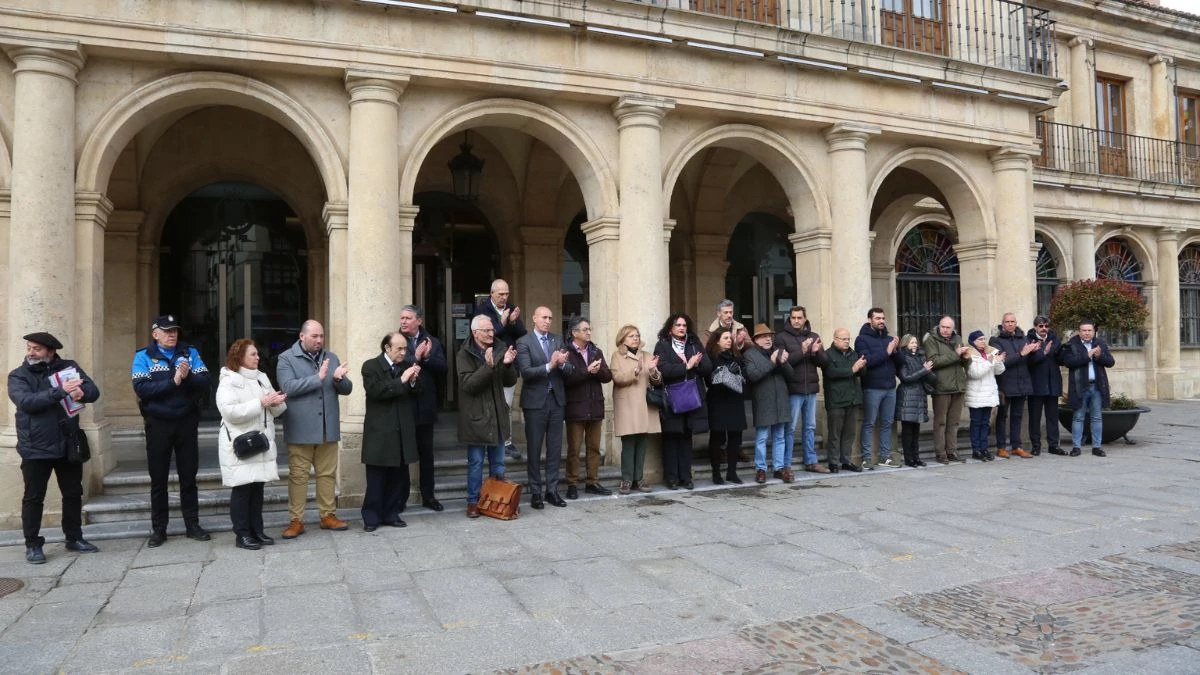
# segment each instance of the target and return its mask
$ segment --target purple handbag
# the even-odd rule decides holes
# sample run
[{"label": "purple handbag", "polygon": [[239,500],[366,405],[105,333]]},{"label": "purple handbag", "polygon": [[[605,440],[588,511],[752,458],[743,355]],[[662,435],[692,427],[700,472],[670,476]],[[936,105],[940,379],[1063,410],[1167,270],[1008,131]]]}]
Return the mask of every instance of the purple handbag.
[{"label": "purple handbag", "polygon": [[698,379],[692,378],[679,382],[665,385],[666,404],[673,414],[680,415],[696,410],[702,406]]}]

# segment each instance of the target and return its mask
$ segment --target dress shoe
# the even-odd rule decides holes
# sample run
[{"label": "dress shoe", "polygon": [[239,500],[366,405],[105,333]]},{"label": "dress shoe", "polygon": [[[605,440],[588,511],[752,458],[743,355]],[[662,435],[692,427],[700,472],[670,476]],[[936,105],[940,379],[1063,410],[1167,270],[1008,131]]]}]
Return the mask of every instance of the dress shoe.
[{"label": "dress shoe", "polygon": [[567,505],[561,496],[556,492],[547,492],[544,497],[545,502],[557,507],[566,507]]},{"label": "dress shoe", "polygon": [[859,473],[862,471],[862,467],[859,465],[851,464],[847,463],[842,465],[842,469],[852,472]]},{"label": "dress shoe", "polygon": [[26,551],[25,558],[28,563],[33,564],[42,564],[46,562],[43,547],[39,545],[40,546],[29,546]]},{"label": "dress shoe", "polygon": [[916,468],[916,465],[917,466],[915,462],[907,461],[904,463],[906,467],[911,468]]},{"label": "dress shoe", "polygon": [[530,496],[530,505],[532,509],[540,510],[544,508],[544,503],[543,499],[540,495],[534,494]]},{"label": "dress shoe", "polygon": [[265,534],[265,532],[256,532],[253,537],[258,540],[261,545],[266,546],[270,546],[275,544],[275,540],[271,537]]},{"label": "dress shoe", "polygon": [[378,526],[376,525],[364,525],[363,527],[364,531],[368,532],[372,532],[376,531]]},{"label": "dress shoe", "polygon": [[995,458],[990,451],[984,450],[982,453],[983,457],[983,461],[988,462],[994,461]]},{"label": "dress shoe", "polygon": [[262,548],[262,546],[253,536],[237,536],[235,539],[235,547],[250,550],[258,550]]},{"label": "dress shoe", "polygon": [[1070,452],[1068,456],[1075,457],[1080,456],[1081,454],[1081,449],[1078,447],[1073,447]]},{"label": "dress shoe", "polygon": [[81,538],[79,539],[66,541],[65,546],[67,550],[83,553],[91,553],[99,551],[98,547]]},{"label": "dress shoe", "polygon": [[[578,499],[578,490],[576,484],[572,484],[567,486],[566,497],[568,499],[574,500]],[[551,501],[548,498],[547,501]]]},{"label": "dress shoe", "polygon": [[830,473],[829,469],[823,465],[817,464],[808,464],[805,469],[807,472],[818,473]]},{"label": "dress shoe", "polygon": [[475,519],[480,517],[479,509],[477,504],[471,503],[473,504],[468,504],[466,511],[466,515],[468,518]]},{"label": "dress shoe", "polygon": [[952,462],[965,462],[965,459],[961,458],[955,453],[948,453],[947,459]]},{"label": "dress shoe", "polygon": [[155,548],[164,544],[167,538],[166,532],[162,530],[154,530],[148,539],[147,544],[148,548]]},{"label": "dress shoe", "polygon": [[621,481],[619,485],[618,492],[622,495],[626,495],[630,493],[631,489],[631,481]]},{"label": "dress shoe", "polygon": [[755,479],[756,483],[761,484],[765,483],[767,479],[765,470],[758,469],[755,475]]},{"label": "dress shoe", "polygon": [[305,527],[302,521],[298,520],[292,520],[288,526],[282,533],[282,538],[286,540],[296,538],[305,532]]},{"label": "dress shoe", "polygon": [[1049,449],[1048,448],[1047,452],[1053,455],[1066,456],[1067,452],[1057,447],[1053,447]]},{"label": "dress shoe", "polygon": [[678,483],[671,481],[667,481],[665,484],[667,489],[670,490],[674,490],[678,489]]},{"label": "dress shoe", "polygon": [[694,490],[694,482],[689,480],[680,484],[684,489],[690,490]]},{"label": "dress shoe", "polygon": [[1094,447],[1091,452],[1095,456],[1102,457],[1106,457],[1106,452],[1102,449],[1098,447]]},{"label": "dress shoe", "polygon": [[211,535],[200,526],[197,524],[186,528],[185,537],[198,541],[208,541],[211,539]]},{"label": "dress shoe", "polygon": [[918,467],[923,468],[927,466],[926,463],[921,460],[918,460],[913,463]]},{"label": "dress shoe", "polygon": [[591,494],[603,496],[611,496],[613,491],[597,483],[585,485],[585,492]]},{"label": "dress shoe", "polygon": [[1041,450],[1037,448],[1033,448],[1028,452],[1033,456],[1040,456],[1041,454]]},{"label": "dress shoe", "polygon": [[786,468],[782,470],[782,479],[784,483],[793,483],[795,479],[794,474],[790,468]]},{"label": "dress shoe", "polygon": [[725,480],[721,473],[720,468],[712,468],[712,481],[714,485],[725,485]]},{"label": "dress shoe", "polygon": [[349,526],[348,523],[340,519],[334,514],[330,513],[321,516],[320,521],[320,528],[327,530],[342,531],[347,530]]},{"label": "dress shoe", "polygon": [[1007,458],[1010,456],[1008,450],[1004,447],[998,447],[996,452],[996,456],[1002,458]]},{"label": "dress shoe", "polygon": [[973,459],[983,461],[983,455],[980,451],[976,450],[972,450],[972,457]]},{"label": "dress shoe", "polygon": [[440,512],[444,510],[443,506],[438,500],[434,499],[430,499],[422,501],[422,506],[426,508],[436,512]]},{"label": "dress shoe", "polygon": [[783,473],[783,469],[777,469],[773,471],[772,477],[776,479],[782,480],[784,475]]},{"label": "dress shoe", "polygon": [[396,520],[384,521],[382,524],[389,527],[400,528],[407,527],[407,523],[401,518],[397,518]]},{"label": "dress shoe", "polygon": [[1012,449],[1011,453],[1017,457],[1026,458],[1032,458],[1032,454],[1019,447]]},{"label": "dress shoe", "polygon": [[840,465],[835,464],[831,464],[827,467],[829,473],[839,473],[840,469]]},{"label": "dress shoe", "polygon": [[725,479],[728,483],[737,484],[743,484],[743,480],[738,476],[736,472],[731,470],[726,472]]},{"label": "dress shoe", "polygon": [[643,493],[649,493],[653,491],[653,486],[645,481],[635,481],[633,484],[633,488]]}]

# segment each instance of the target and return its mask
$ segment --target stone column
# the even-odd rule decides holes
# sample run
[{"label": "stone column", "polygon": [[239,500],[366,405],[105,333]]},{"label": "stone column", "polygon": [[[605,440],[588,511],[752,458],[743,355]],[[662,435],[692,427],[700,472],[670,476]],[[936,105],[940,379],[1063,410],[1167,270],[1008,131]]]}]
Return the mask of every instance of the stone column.
[{"label": "stone column", "polygon": [[1004,148],[990,154],[995,184],[993,199],[995,207],[996,239],[996,284],[994,288],[997,310],[1001,313],[1014,311],[1021,326],[1029,326],[1036,313],[1036,268],[1028,253],[1034,238],[1032,163],[1032,153],[1024,148]]},{"label": "stone column", "polygon": [[[144,346],[148,340],[151,314],[146,307],[148,273],[142,274],[143,258],[148,271],[151,248],[144,250],[138,244],[146,213],[140,211],[114,210],[109,216],[105,232],[104,260],[103,375],[106,386],[102,391],[104,415],[114,432],[141,429],[143,424],[133,389],[129,384],[130,362],[135,351]],[[102,475],[116,466],[116,458],[106,453],[98,458],[94,447],[92,463],[99,465],[94,469]]]},{"label": "stone column", "polygon": [[1069,42],[1070,53],[1069,58],[1069,75],[1071,110],[1071,119],[1062,121],[1076,126],[1093,127],[1097,125],[1095,93],[1095,74],[1092,53],[1093,40],[1082,37],[1076,37]]},{"label": "stone column", "polygon": [[[526,225],[520,229],[524,244],[523,259],[537,262],[525,265],[521,276],[524,286],[519,294],[513,293],[528,331],[533,329],[532,318],[537,306],[543,305],[549,308],[554,316],[552,331],[557,333],[562,331],[561,291],[564,230],[558,227]],[[589,276],[589,284],[595,280]],[[510,281],[510,289],[514,288]]]},{"label": "stone column", "polygon": [[1166,228],[1158,231],[1157,248],[1159,291],[1154,331],[1157,335],[1158,349],[1158,368],[1159,396],[1172,399],[1181,397],[1176,385],[1182,374],[1180,359],[1180,283],[1178,261],[1180,236],[1184,231],[1179,228]]},{"label": "stone column", "polygon": [[[593,328],[592,341],[602,349],[610,364],[616,351],[614,343],[617,330],[625,323],[624,317],[618,314],[619,308],[616,303],[616,289],[610,282],[612,269],[616,269],[620,242],[620,219],[613,217],[604,217],[581,224],[581,229],[587,240],[589,268],[588,281],[589,310],[587,315]],[[612,433],[612,385],[607,383],[604,387],[605,419],[601,442],[605,463],[620,465],[620,442]]]},{"label": "stone column", "polygon": [[396,266],[400,276],[400,295],[398,296],[403,304],[415,303],[413,280],[413,232],[420,207],[413,205],[404,205],[399,208],[399,233],[400,237],[398,259]]},{"label": "stone column", "polygon": [[[9,234],[10,224],[11,192],[5,187],[0,189],[0,278],[5,284],[9,280],[10,242]],[[9,293],[0,293],[0,345],[7,345],[10,332],[20,329],[9,326]],[[6,403],[0,406],[0,435],[7,433],[11,430],[13,418],[13,407]],[[15,436],[12,441],[15,445]]]},{"label": "stone column", "polygon": [[847,327],[855,335],[854,327],[863,323],[866,312],[873,304],[870,276],[864,272],[870,268],[870,207],[866,163],[866,146],[870,137],[881,133],[880,127],[852,122],[839,122],[824,132],[829,148],[830,175],[837,179],[836,189],[830,190],[832,236],[830,242],[830,255],[838,269],[850,272],[838,276],[838,283],[833,283],[829,325]]},{"label": "stone column", "polygon": [[[970,331],[977,329],[986,329],[999,323],[999,316],[992,290],[996,284],[997,268],[997,246],[994,241],[980,240],[956,245],[955,250],[960,266],[961,323],[958,328],[960,334],[965,340]],[[972,299],[987,298],[983,303]]]},{"label": "stone column", "polygon": [[644,331],[653,326],[660,326],[669,312],[669,261],[663,227],[664,214],[661,141],[662,119],[668,111],[674,108],[674,101],[638,95],[621,96],[612,109],[618,123],[619,149],[620,237],[618,246],[617,303],[625,320],[637,325]]},{"label": "stone column", "polygon": [[[95,378],[102,378],[105,365],[104,352],[105,332],[95,327],[104,325],[105,230],[114,205],[103,194],[89,192],[76,194],[75,317],[74,344],[68,354]],[[115,464],[115,460],[107,457],[110,444],[110,427],[104,413],[106,400],[102,398],[89,406],[81,414],[81,426],[100,460],[86,463],[84,480],[85,494],[100,488],[99,481],[104,476],[103,468],[106,463]],[[120,380],[112,381],[101,380],[107,387],[118,386]]]},{"label": "stone column", "polygon": [[1173,57],[1159,54],[1147,59],[1151,69],[1150,86],[1150,102],[1153,134],[1155,138],[1174,140],[1178,138],[1175,125],[1176,109],[1175,89],[1176,83],[1172,67],[1174,63]]},{"label": "stone column", "polygon": [[[694,234],[692,238],[695,273],[695,307],[690,312],[696,324],[697,336],[704,340],[703,334],[714,318],[717,303],[726,297],[726,277],[729,263],[726,258],[729,236],[723,235]],[[735,317],[740,322],[740,314],[747,308],[743,307],[735,307]],[[656,333],[664,322],[660,321],[653,329]]]},{"label": "stone column", "polygon": [[795,258],[797,297],[792,301],[806,307],[808,317],[814,331],[821,335],[826,343],[832,346],[832,332],[837,327],[833,325],[832,287],[837,284],[829,282],[838,276],[831,256],[832,232],[825,230],[813,230],[805,232],[788,234],[788,240],[792,244]]},{"label": "stone column", "polygon": [[1080,220],[1072,223],[1073,242],[1072,247],[1072,280],[1094,279],[1096,275],[1095,256],[1096,248],[1095,237],[1097,228],[1103,224],[1098,221],[1088,221]]}]

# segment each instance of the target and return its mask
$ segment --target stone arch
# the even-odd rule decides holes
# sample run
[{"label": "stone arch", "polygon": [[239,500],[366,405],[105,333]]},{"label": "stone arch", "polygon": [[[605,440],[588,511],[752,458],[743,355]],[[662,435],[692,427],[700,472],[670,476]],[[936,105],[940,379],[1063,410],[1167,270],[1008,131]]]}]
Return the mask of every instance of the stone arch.
[{"label": "stone arch", "polygon": [[952,241],[958,245],[958,231],[953,219],[940,205],[935,209],[919,206],[920,202],[931,198],[925,194],[914,193],[897,197],[884,209],[871,225],[876,237],[871,249],[871,267],[894,267],[896,254],[905,234],[913,227],[925,221],[933,221],[944,226]]},{"label": "stone arch", "polygon": [[1046,227],[1042,224],[1035,221],[1035,237],[1041,236],[1051,255],[1057,263],[1059,267],[1059,277],[1060,281],[1070,279],[1071,262],[1066,253],[1066,249],[1060,237],[1057,236],[1051,228]]},{"label": "stone arch", "polygon": [[952,154],[935,148],[918,147],[899,150],[886,158],[876,173],[868,193],[868,204],[873,204],[884,182],[895,169],[903,167],[918,172],[927,178],[940,190],[947,201],[947,206],[953,217],[960,240],[994,240],[996,235],[995,225],[982,197],[983,192],[964,164]]},{"label": "stone arch", "polygon": [[914,228],[924,224],[931,224],[940,227],[953,244],[957,244],[956,237],[957,233],[953,219],[946,213],[922,213],[909,214],[899,222],[892,234],[888,251],[889,259],[893,267],[905,236]]},{"label": "stone arch", "polygon": [[1192,232],[1181,236],[1177,245],[1179,252],[1182,252],[1188,245],[1200,245],[1200,232]]},{"label": "stone arch", "polygon": [[[1143,240],[1138,232],[1122,229],[1114,229],[1096,238],[1095,250],[1090,253],[1094,257],[1104,244],[1113,239],[1121,239],[1130,247],[1142,266],[1142,283],[1156,284],[1159,278],[1157,271],[1156,248]],[[1178,264],[1176,259],[1173,263]]]},{"label": "stone arch", "polygon": [[525,132],[546,144],[558,154],[571,170],[583,193],[589,219],[619,213],[619,205],[616,185],[611,168],[599,148],[583,129],[562,114],[546,106],[517,99],[484,99],[461,106],[443,115],[418,137],[401,170],[399,199],[402,204],[411,203],[418,177],[427,157],[435,145],[451,134],[476,126],[497,126]]},{"label": "stone arch", "polygon": [[757,126],[744,124],[726,124],[701,133],[676,152],[667,162],[663,187],[664,219],[670,218],[672,198],[678,180],[688,162],[704,149],[714,146],[742,151],[762,163],[780,184],[788,198],[793,214],[817,213],[816,229],[827,230],[831,228],[829,201],[812,165],[801,151],[779,133]]},{"label": "stone arch", "polygon": [[115,163],[120,154],[137,133],[155,118],[183,109],[215,105],[228,105],[253,111],[277,122],[295,136],[309,153],[324,184],[327,202],[347,202],[348,186],[344,165],[330,136],[315,117],[297,101],[278,89],[261,81],[236,74],[204,71],[171,75],[152,81],[126,94],[102,116],[84,146],[80,157],[77,175],[77,190],[105,193]]},{"label": "stone arch", "polygon": [[11,157],[8,148],[4,139],[3,134],[0,134],[0,188],[7,188],[11,186]]}]

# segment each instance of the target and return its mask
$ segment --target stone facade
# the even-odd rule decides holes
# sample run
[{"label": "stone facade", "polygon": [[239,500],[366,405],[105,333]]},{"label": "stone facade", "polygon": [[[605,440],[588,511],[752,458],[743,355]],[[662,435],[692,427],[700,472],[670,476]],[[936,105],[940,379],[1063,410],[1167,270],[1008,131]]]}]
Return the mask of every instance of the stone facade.
[{"label": "stone facade", "polygon": [[[1179,251],[1200,239],[1200,187],[1046,166],[1034,115],[1072,126],[1097,127],[1096,75],[1124,81],[1125,132],[1158,139],[1178,139],[1180,92],[1200,91],[1200,19],[1112,0],[1043,2],[1056,23],[1057,68],[974,56],[952,31],[941,55],[878,44],[880,35],[813,28],[809,3],[790,0],[766,23],[620,0],[587,3],[496,1],[424,8],[354,0],[178,0],[168,3],[119,3],[102,0],[7,0],[0,7],[0,340],[9,365],[21,360],[24,332],[40,328],[61,336],[70,355],[96,376],[105,395],[84,416],[97,458],[89,464],[89,490],[114,466],[109,437],[141,426],[127,373],[132,352],[148,339],[148,318],[167,309],[159,299],[164,229],[172,210],[199,187],[242,180],[268,189],[287,203],[306,241],[307,315],[324,320],[331,348],[355,366],[376,353],[379,337],[395,327],[400,304],[432,295],[415,263],[424,196],[453,192],[447,165],[467,131],[486,168],[476,209],[494,234],[499,272],[528,316],[539,303],[562,315],[563,240],[575,219],[587,242],[586,290],[595,341],[608,351],[618,326],[635,322],[648,338],[677,307],[707,324],[714,301],[726,295],[727,252],[734,229],[748,213],[763,214],[787,224],[796,291],[816,330],[857,329],[870,305],[898,314],[895,258],[906,233],[920,223],[936,223],[950,235],[957,253],[963,326],[986,327],[1013,310],[1027,326],[1036,310],[1035,236],[1046,242],[1062,281],[1095,275],[1096,248],[1117,237],[1138,257],[1154,326],[1141,349],[1122,350],[1113,386],[1136,397],[1192,397],[1199,386],[1200,345],[1180,346]],[[0,411],[0,522],[18,521],[20,482],[11,404]],[[361,390],[343,408],[343,496],[362,493],[357,446],[363,411]]]}]

